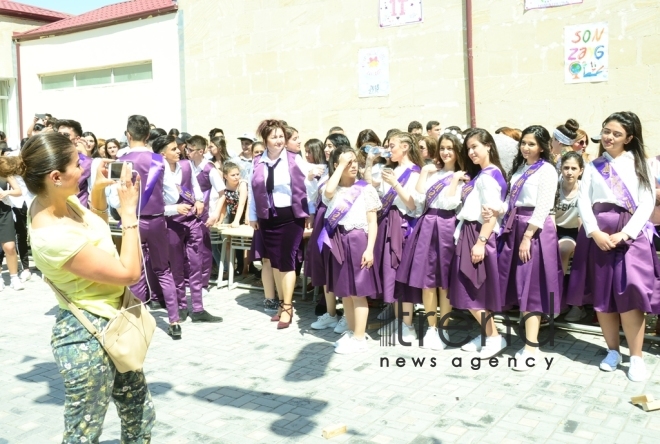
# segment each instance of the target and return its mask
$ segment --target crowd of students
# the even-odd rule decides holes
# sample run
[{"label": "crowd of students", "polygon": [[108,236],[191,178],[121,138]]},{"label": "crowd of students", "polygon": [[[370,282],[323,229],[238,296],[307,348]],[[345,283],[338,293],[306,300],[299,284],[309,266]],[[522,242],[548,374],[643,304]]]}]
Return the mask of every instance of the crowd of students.
[{"label": "crowd of students", "polygon": [[[181,324],[189,315],[193,322],[221,322],[204,309],[203,299],[208,289],[213,261],[220,262],[220,252],[211,245],[209,229],[218,223],[251,225],[255,229],[249,261],[261,261],[265,311],[270,311],[278,329],[289,328],[293,319],[293,294],[301,264],[304,230],[311,229],[303,270],[315,286],[324,288],[325,312],[310,327],[314,329],[333,328],[342,335],[335,344],[337,354],[368,351],[367,321],[370,297],[388,304],[378,319],[395,319],[379,331],[412,342],[418,337],[412,321],[415,304],[421,304],[429,315],[422,347],[440,351],[447,347],[447,331],[438,327],[438,317],[446,328],[452,309],[468,310],[482,326],[482,334],[461,348],[485,359],[495,356],[507,346],[489,314],[519,307],[528,341],[516,355],[516,370],[525,370],[528,357],[537,357],[541,315],[555,315],[572,306],[566,318],[575,321],[585,316],[584,305],[593,305],[609,350],[599,368],[611,372],[620,364],[619,321],[631,351],[629,378],[635,382],[647,378],[642,355],[645,313],[660,314],[660,268],[653,244],[658,245],[655,227],[656,178],[660,177],[660,160],[647,158],[639,118],[632,112],[616,112],[604,120],[600,134],[592,140],[600,145],[597,155],[587,155],[588,136],[572,118],[551,132],[536,124],[523,129],[501,128],[492,135],[485,129],[441,128],[439,122],[430,121],[424,136],[419,122],[412,122],[407,131],[389,130],[383,142],[372,129],[362,130],[353,145],[338,126],[324,140],[310,139],[303,145],[297,130],[281,120],[263,120],[256,131],[260,140],[248,133],[241,135],[241,154],[230,158],[222,130],[213,128],[208,137],[154,128],[144,116],[130,116],[126,131],[126,146],[114,139],[105,140],[101,148],[96,137],[72,120],[53,120],[52,130],[66,136],[78,147],[81,170],[78,201],[100,216],[120,207],[116,186],[107,188],[108,208],[95,209],[88,198],[104,157],[131,162],[142,180],[139,227],[145,265],[140,281],[131,287],[139,298],[167,308],[170,337],[182,338]],[[9,174],[9,190],[22,189]],[[30,132],[50,131],[36,123]],[[337,313],[338,297],[344,309],[342,318]],[[186,302],[186,287],[190,290],[192,307]],[[13,284],[17,266],[9,265]],[[241,255],[237,269],[244,270]]]}]

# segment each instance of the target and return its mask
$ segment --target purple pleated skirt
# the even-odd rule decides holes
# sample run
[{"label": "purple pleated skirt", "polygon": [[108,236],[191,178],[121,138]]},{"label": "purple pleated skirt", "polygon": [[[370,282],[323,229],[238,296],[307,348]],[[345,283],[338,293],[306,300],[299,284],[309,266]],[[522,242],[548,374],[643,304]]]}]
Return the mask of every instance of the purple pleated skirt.
[{"label": "purple pleated skirt", "polygon": [[398,300],[405,302],[422,303],[421,289],[411,287],[403,283],[396,283],[396,273],[401,261],[406,239],[406,234],[409,230],[409,221],[403,217],[400,211],[393,204],[386,217],[382,218],[378,226],[378,232],[374,250],[374,265],[377,274],[379,289],[378,297],[383,299],[387,303],[392,303]]},{"label": "purple pleated skirt", "polygon": [[341,264],[333,254],[328,256],[327,281],[332,283],[331,290],[336,296],[343,297],[354,296],[375,298],[378,292],[378,284],[375,267],[361,268],[362,256],[368,245],[368,235],[361,229],[345,231],[340,225],[337,229],[338,242],[341,242],[344,259]]},{"label": "purple pleated skirt", "polygon": [[471,250],[478,240],[481,224],[476,221],[464,221],[462,226],[452,262],[449,284],[449,298],[452,306],[461,309],[488,310],[498,312],[505,307],[504,297],[500,292],[499,271],[496,244],[496,237],[493,232],[485,245],[485,259],[477,264],[471,264]]},{"label": "purple pleated skirt", "polygon": [[552,219],[547,217],[543,226],[539,228],[531,239],[530,260],[523,264],[519,257],[519,248],[531,217],[534,211],[534,207],[518,207],[510,217],[508,226],[503,234],[498,238],[500,289],[507,306],[519,306],[522,312],[541,312],[545,314],[556,314],[560,312],[562,307],[563,281],[563,273],[559,251],[557,233]]},{"label": "purple pleated skirt", "polygon": [[266,219],[258,219],[259,229],[254,232],[250,252],[250,260],[270,259],[272,268],[283,272],[296,271],[296,262],[301,256],[300,248],[304,232],[305,218],[295,218],[291,207],[276,208],[277,216]]},{"label": "purple pleated skirt", "polygon": [[453,234],[456,227],[456,213],[452,210],[429,209],[418,221],[412,233],[407,240],[403,251],[401,263],[396,274],[396,281],[414,288],[423,289],[448,288],[450,268],[455,249]]},{"label": "purple pleated skirt", "polygon": [[[591,238],[587,238],[583,226],[579,232],[572,264],[567,294],[567,304],[575,305],[593,304],[595,311],[609,313],[622,313],[636,309],[647,313],[660,314],[660,264],[652,244],[642,232],[635,239],[620,243],[614,250],[602,251]],[[608,234],[620,232],[631,217],[630,213],[617,205],[606,203],[597,203],[592,206],[599,229]]]},{"label": "purple pleated skirt", "polygon": [[304,271],[305,275],[310,278],[313,286],[322,286],[326,285],[327,253],[327,247],[324,243],[322,251],[318,247],[318,239],[325,222],[325,215],[327,208],[323,203],[317,209],[313,224],[313,229],[308,244],[306,252]]}]

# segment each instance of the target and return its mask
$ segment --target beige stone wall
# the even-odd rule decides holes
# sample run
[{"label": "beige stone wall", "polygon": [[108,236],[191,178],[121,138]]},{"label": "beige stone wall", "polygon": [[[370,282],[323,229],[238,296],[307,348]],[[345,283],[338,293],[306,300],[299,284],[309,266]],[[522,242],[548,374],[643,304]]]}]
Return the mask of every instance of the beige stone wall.
[{"label": "beige stone wall", "polygon": [[38,27],[44,23],[31,21],[0,15],[0,78],[14,78],[15,76],[13,67],[14,59],[12,41],[12,36],[14,32],[23,32]]},{"label": "beige stone wall", "polygon": [[[378,0],[179,0],[183,12],[187,130],[204,134],[213,126],[223,127],[234,149],[231,140],[244,131],[253,131],[260,119],[270,116],[281,117],[300,130],[303,141],[312,137],[323,138],[331,126],[341,125],[353,142],[360,129],[372,128],[382,135],[391,127],[405,129],[410,120],[438,120],[444,125],[468,125],[462,1],[424,0],[424,23],[388,29],[378,28]],[[655,0],[587,0],[580,5],[524,12],[524,0],[473,0],[477,124],[491,130],[506,125],[522,128],[531,124],[544,124],[550,129],[573,116],[590,135],[597,132],[603,119],[613,111],[632,110],[640,114],[648,144],[655,153],[660,147],[654,142],[660,135],[660,2]],[[606,83],[565,85],[563,73],[563,27],[567,25],[608,21],[610,33],[610,80]],[[360,48],[387,46],[390,52],[391,95],[383,98],[357,98],[357,55]]]}]

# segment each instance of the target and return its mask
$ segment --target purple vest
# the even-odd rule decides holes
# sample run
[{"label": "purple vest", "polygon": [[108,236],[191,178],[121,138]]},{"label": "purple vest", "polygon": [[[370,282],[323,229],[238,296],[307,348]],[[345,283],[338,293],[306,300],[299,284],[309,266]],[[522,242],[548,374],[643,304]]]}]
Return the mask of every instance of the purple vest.
[{"label": "purple vest", "polygon": [[89,193],[88,189],[91,172],[92,158],[86,156],[78,152],[80,164],[83,171],[79,180],[79,191],[77,195],[80,202],[84,207],[88,207]]},{"label": "purple vest", "polygon": [[200,172],[196,177],[204,198],[204,210],[201,216],[202,220],[206,220],[208,218],[210,197],[213,187],[210,178],[210,174],[211,170],[216,167],[210,162],[207,162],[204,166]]},{"label": "purple vest", "polygon": [[[181,183],[179,189],[180,197],[176,204],[185,204],[194,205],[196,199],[195,199],[192,181],[192,168],[189,160],[179,160],[179,164],[181,169]],[[187,224],[197,219],[195,215],[191,213],[187,215],[178,214],[170,218],[180,224]]]},{"label": "purple vest", "polygon": [[[305,175],[298,166],[296,162],[296,154],[288,151],[286,152],[289,172],[291,178],[292,208],[294,217],[299,218],[304,218],[308,217],[308,205],[306,189],[304,183]],[[261,161],[261,155],[254,160],[252,183],[252,187],[258,219],[267,219],[270,218],[268,194],[266,188],[266,181],[265,172],[267,168],[266,164]]]},{"label": "purple vest", "polygon": [[[163,214],[165,206],[163,191],[163,181],[165,170],[165,164],[161,155],[152,153],[147,151],[131,151],[120,158],[121,161],[130,161],[133,165],[133,170],[139,174],[141,179],[141,208],[140,215],[145,216],[150,216]],[[149,196],[145,196],[145,188],[147,183],[153,183],[153,193]],[[153,172],[159,177],[149,177],[152,164],[162,164],[162,166]]]}]

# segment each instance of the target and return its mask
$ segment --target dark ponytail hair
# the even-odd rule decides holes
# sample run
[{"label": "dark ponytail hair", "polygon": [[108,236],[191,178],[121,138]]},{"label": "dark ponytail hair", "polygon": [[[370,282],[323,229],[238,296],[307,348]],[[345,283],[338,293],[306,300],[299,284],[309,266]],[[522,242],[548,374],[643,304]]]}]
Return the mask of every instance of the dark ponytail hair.
[{"label": "dark ponytail hair", "polygon": [[335,147],[331,154],[329,161],[329,176],[333,175],[335,171],[335,164],[339,164],[339,159],[341,155],[346,152],[351,152],[355,154],[355,150],[349,145],[342,144]]},{"label": "dark ponytail hair", "polygon": [[71,162],[72,156],[76,151],[76,148],[69,138],[61,134],[54,132],[47,132],[32,136],[26,143],[21,152],[22,165],[17,168],[18,174],[22,176],[25,183],[29,191],[37,196],[46,193],[45,177],[53,171],[59,171],[64,173]]},{"label": "dark ponytail hair", "polygon": [[[602,127],[612,121],[618,122],[624,129],[626,133],[626,137],[632,136],[631,142],[624,144],[624,150],[633,153],[634,159],[635,169],[638,177],[639,183],[643,185],[645,189],[653,190],[648,173],[648,169],[646,159],[647,158],[643,138],[641,122],[636,114],[632,112],[627,112],[616,112],[612,114],[603,122]],[[601,140],[599,151],[599,156],[603,154],[604,150]]]},{"label": "dark ponytail hair", "polygon": [[513,162],[512,167],[506,180],[510,183],[510,182],[513,175],[525,162],[521,149],[521,144],[524,137],[529,134],[533,135],[537,144],[541,150],[539,158],[547,162],[552,162],[551,151],[551,137],[548,131],[543,126],[537,125],[533,125],[526,128],[522,131],[520,140],[518,146],[518,152]]}]

